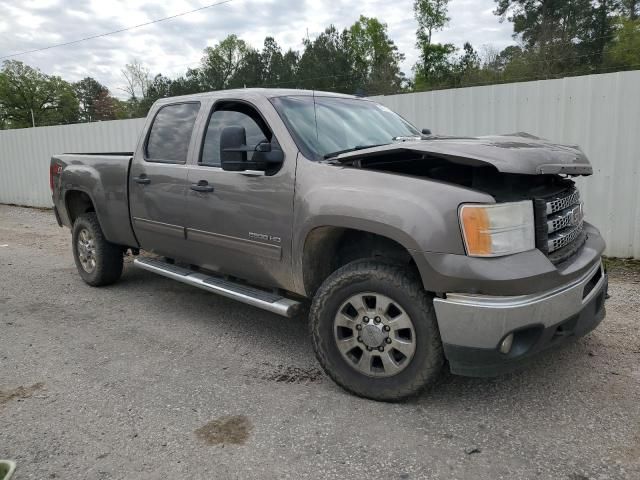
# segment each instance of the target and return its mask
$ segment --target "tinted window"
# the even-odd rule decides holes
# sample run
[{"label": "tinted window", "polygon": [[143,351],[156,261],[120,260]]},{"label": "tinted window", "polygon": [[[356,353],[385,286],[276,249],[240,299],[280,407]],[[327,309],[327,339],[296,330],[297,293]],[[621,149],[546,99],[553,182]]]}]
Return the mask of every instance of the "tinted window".
[{"label": "tinted window", "polygon": [[[209,166],[220,166],[220,138],[223,128],[230,126],[241,126],[245,128],[246,136],[246,145],[254,146],[259,143],[267,141],[265,133],[255,119],[247,113],[233,110],[216,110],[212,114],[206,131],[201,160],[201,164]],[[247,160],[251,160],[252,152],[248,152]]]},{"label": "tinted window", "polygon": [[186,163],[188,149],[194,125],[200,105],[196,103],[183,103],[185,104],[170,105],[160,108],[153,122],[147,143],[146,152],[147,159],[151,161],[173,163]]}]

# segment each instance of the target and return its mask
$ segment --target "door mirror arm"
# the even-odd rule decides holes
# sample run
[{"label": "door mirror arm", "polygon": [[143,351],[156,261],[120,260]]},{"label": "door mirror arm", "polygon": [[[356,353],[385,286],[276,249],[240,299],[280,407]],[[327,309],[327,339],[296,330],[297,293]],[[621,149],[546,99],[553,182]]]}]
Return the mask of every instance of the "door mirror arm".
[{"label": "door mirror arm", "polygon": [[[284,152],[280,149],[273,149],[270,144],[268,149],[244,146],[221,150],[224,152],[253,152],[252,160],[248,161],[244,160],[236,161],[223,161],[222,166],[224,170],[228,169],[224,167],[230,167],[229,170],[237,171],[246,170],[270,170],[274,167],[282,164],[284,159]],[[260,144],[257,146],[262,146],[266,144]]]},{"label": "door mirror arm", "polygon": [[[240,126],[231,126],[223,129],[220,142],[220,156],[222,169],[226,171],[244,171],[249,169],[265,171],[266,174],[273,173],[284,162],[284,153],[277,144],[273,144],[269,142],[262,142],[254,146],[250,146],[246,145],[246,133],[244,128]],[[247,152],[254,152],[251,161],[247,161]]]}]

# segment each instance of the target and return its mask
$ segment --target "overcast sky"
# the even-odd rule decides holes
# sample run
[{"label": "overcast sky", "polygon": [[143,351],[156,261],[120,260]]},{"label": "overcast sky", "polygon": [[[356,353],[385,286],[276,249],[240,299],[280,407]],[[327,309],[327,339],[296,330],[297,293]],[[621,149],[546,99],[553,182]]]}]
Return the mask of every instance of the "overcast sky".
[{"label": "overcast sky", "polygon": [[[352,24],[361,15],[374,16],[388,24],[389,34],[406,57],[402,70],[411,76],[411,66],[416,62],[415,33],[417,25],[413,17],[413,0],[361,0],[357,3],[349,0],[233,0],[229,3],[159,23],[73,45],[13,57],[48,73],[59,75],[72,82],[90,75],[108,87],[116,96],[123,96],[121,68],[137,57],[155,74],[160,73],[173,77],[185,72],[188,67],[197,65],[204,47],[213,45],[231,33],[235,33],[255,47],[261,47],[265,36],[272,35],[283,48],[302,49],[302,38],[308,33],[312,38],[332,23],[341,29]],[[11,54],[120,29],[191,10],[212,3],[216,0],[166,0],[162,1],[98,0],[0,0],[0,57]],[[492,12],[495,7],[495,0],[452,0],[449,9],[450,22],[448,27],[435,35],[435,42],[451,42],[460,47],[468,40],[478,49],[489,43],[499,49],[513,43],[512,26],[508,21],[501,23]]]}]

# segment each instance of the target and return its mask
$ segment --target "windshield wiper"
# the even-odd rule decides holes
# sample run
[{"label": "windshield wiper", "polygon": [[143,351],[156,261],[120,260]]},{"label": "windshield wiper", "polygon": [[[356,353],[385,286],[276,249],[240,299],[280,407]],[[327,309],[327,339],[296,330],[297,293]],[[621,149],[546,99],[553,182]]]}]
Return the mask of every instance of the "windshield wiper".
[{"label": "windshield wiper", "polygon": [[341,154],[359,150],[377,147],[380,146],[387,145],[389,144],[382,143],[384,144],[361,145],[354,146],[354,147],[329,153],[326,154],[322,157],[325,159],[333,158],[336,157]]}]

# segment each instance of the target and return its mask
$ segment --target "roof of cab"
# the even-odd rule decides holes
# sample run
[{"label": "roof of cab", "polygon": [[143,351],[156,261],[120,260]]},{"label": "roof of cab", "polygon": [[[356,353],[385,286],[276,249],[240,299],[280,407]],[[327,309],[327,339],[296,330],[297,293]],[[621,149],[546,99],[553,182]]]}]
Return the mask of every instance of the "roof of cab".
[{"label": "roof of cab", "polygon": [[173,103],[177,100],[183,101],[210,98],[230,97],[240,99],[246,99],[259,97],[270,98],[285,96],[313,96],[351,98],[363,99],[361,97],[333,92],[318,91],[297,89],[257,88],[246,88],[240,89],[220,90],[181,96],[163,98],[156,101],[157,104]]}]

